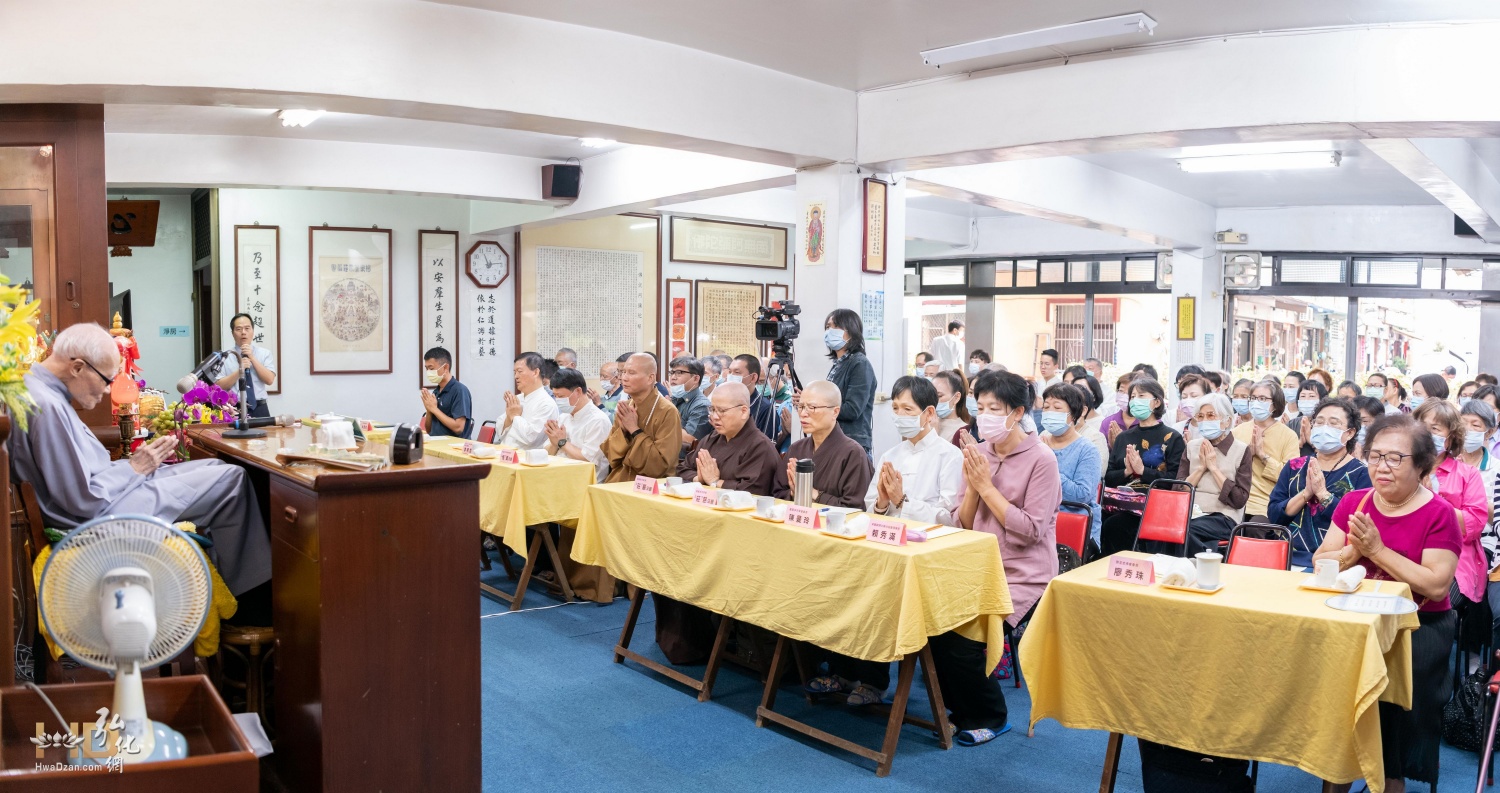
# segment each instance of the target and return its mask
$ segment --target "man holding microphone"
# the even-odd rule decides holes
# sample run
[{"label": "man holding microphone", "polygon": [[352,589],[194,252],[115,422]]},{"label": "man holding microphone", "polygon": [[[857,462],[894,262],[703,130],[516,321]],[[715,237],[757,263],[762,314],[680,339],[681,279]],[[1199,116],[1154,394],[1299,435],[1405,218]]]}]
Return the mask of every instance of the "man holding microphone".
[{"label": "man holding microphone", "polygon": [[276,382],[277,372],[274,354],[267,348],[253,344],[255,329],[252,318],[247,313],[237,313],[231,319],[231,328],[235,345],[236,356],[226,358],[215,373],[215,382],[219,387],[237,393],[241,367],[251,368],[251,388],[247,395],[248,417],[269,417],[270,413],[267,401],[267,388]]}]

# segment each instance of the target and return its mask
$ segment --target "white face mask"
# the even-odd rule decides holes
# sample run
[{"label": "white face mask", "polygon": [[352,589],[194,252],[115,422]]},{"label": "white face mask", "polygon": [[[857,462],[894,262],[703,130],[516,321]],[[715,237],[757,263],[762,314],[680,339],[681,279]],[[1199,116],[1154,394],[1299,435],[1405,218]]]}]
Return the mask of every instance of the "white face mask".
[{"label": "white face mask", "polygon": [[912,416],[898,415],[894,417],[894,423],[899,435],[904,439],[909,440],[915,437],[922,432],[921,420],[921,416]]},{"label": "white face mask", "polygon": [[555,398],[556,405],[559,411],[563,415],[569,415],[573,413],[573,408],[569,399],[563,398]]},{"label": "white face mask", "polygon": [[728,374],[727,377],[726,382],[731,383],[743,383],[743,376],[732,374]]}]

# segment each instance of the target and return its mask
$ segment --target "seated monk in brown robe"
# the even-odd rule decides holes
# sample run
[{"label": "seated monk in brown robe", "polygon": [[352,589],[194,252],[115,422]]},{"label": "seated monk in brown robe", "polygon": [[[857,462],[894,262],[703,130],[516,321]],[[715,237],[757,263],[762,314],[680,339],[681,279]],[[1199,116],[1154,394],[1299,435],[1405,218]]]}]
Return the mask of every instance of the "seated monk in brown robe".
[{"label": "seated monk in brown robe", "polygon": [[784,469],[779,467],[775,495],[783,499],[795,499],[795,465],[798,460],[810,458],[814,464],[811,501],[822,505],[865,509],[865,495],[873,475],[873,466],[869,456],[859,444],[846,436],[838,426],[837,419],[841,409],[841,395],[836,385],[827,381],[815,381],[803,389],[798,410],[803,437],[790,446]]}]

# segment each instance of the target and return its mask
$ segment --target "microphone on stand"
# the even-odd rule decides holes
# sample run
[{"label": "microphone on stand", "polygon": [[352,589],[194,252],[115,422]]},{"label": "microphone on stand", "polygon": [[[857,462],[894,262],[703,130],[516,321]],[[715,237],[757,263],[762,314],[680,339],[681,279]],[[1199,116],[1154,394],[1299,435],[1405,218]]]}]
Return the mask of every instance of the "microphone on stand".
[{"label": "microphone on stand", "polygon": [[296,418],[288,414],[284,414],[273,417],[252,417],[247,420],[248,427],[253,428],[274,426],[279,427],[295,427]]},{"label": "microphone on stand", "polygon": [[178,381],[176,387],[179,392],[184,394],[191,390],[200,379],[216,368],[222,363],[226,356],[235,353],[231,351],[216,351],[203,361],[195,370]]}]

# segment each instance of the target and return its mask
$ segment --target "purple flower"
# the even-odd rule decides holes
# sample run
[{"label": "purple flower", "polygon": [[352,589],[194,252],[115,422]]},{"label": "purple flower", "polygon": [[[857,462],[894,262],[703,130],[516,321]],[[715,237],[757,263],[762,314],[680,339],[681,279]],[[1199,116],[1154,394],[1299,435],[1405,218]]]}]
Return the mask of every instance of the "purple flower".
[{"label": "purple flower", "polygon": [[1308,458],[1302,457],[1292,459],[1288,464],[1292,470],[1300,470],[1307,464]]}]

